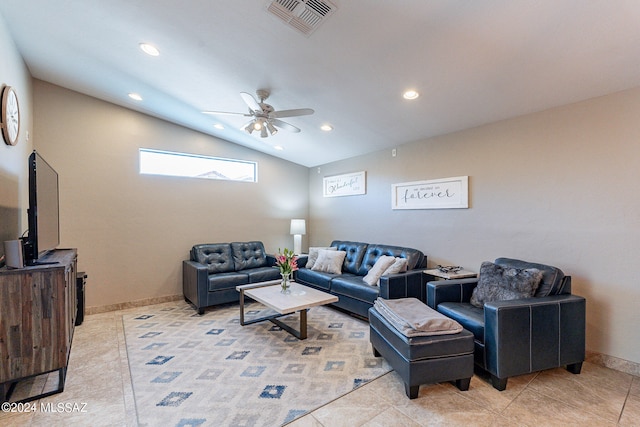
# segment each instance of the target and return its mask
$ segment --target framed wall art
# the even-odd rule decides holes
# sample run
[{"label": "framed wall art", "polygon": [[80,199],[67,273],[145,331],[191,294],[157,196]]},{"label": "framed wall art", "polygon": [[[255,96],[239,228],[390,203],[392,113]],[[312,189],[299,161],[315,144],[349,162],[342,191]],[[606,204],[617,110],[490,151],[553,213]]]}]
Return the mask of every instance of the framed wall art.
[{"label": "framed wall art", "polygon": [[392,209],[443,209],[468,208],[468,176],[455,177],[439,179],[392,184]]},{"label": "framed wall art", "polygon": [[366,172],[363,171],[326,177],[323,178],[323,197],[333,197],[344,196],[361,195],[366,194]]}]

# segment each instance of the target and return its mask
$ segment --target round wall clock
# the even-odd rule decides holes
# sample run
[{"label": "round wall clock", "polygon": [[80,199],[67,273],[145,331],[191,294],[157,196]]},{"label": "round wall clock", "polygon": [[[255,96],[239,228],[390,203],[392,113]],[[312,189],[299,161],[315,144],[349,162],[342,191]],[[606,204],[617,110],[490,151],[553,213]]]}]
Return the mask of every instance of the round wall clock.
[{"label": "round wall clock", "polygon": [[15,145],[18,141],[18,137],[20,125],[20,117],[18,99],[16,94],[12,87],[8,86],[5,86],[2,92],[1,110],[2,134],[7,145]]}]

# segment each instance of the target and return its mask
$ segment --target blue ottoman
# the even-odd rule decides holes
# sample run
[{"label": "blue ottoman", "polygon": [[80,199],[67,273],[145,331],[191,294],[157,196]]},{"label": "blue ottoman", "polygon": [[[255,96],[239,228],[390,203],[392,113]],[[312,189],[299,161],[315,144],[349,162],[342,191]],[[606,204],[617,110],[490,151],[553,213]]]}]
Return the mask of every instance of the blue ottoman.
[{"label": "blue ottoman", "polygon": [[468,390],[474,367],[474,338],[472,333],[464,329],[459,333],[454,334],[408,337],[403,334],[387,321],[373,306],[369,311],[370,333],[370,339],[375,357],[383,356],[403,380],[407,396],[411,399],[417,398],[420,385],[449,381],[455,381],[456,386],[462,391]]}]

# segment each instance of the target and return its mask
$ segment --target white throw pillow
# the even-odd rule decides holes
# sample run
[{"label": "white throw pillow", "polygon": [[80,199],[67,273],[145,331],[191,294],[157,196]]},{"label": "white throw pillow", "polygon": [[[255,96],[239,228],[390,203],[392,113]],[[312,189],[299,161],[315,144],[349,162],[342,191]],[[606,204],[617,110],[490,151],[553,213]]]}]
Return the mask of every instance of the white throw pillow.
[{"label": "white throw pillow", "polygon": [[324,249],[319,251],[318,257],[311,270],[316,271],[329,273],[336,274],[342,274],[342,267],[346,253],[345,251],[329,250]]},{"label": "white throw pillow", "polygon": [[318,257],[320,249],[321,250],[330,250],[335,251],[338,249],[335,247],[309,247],[309,254],[307,262],[305,266],[305,268],[309,269],[313,269],[312,268],[316,261]]},{"label": "white throw pillow", "polygon": [[391,274],[395,274],[403,272],[406,272],[408,269],[408,262],[406,258],[396,257],[394,263],[389,267],[385,270],[381,276],[386,276]]},{"label": "white throw pillow", "polygon": [[366,276],[364,276],[363,281],[371,286],[378,285],[379,278],[380,278],[385,270],[395,263],[395,257],[391,256],[381,255],[371,269],[368,272]]}]

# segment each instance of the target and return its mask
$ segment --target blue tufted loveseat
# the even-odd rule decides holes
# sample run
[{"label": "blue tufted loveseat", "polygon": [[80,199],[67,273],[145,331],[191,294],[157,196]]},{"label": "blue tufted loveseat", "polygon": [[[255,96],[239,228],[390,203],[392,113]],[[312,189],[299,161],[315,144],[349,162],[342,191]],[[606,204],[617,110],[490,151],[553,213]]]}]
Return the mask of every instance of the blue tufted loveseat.
[{"label": "blue tufted loveseat", "polygon": [[185,300],[192,303],[195,307],[199,314],[203,314],[205,307],[237,301],[240,295],[234,288],[239,285],[261,282],[280,278],[279,269],[275,268],[275,257],[266,254],[263,243],[259,241],[244,242],[199,244],[192,247],[189,260],[183,260],[183,293]]},{"label": "blue tufted loveseat", "polygon": [[[300,263],[295,275],[296,282],[336,295],[340,300],[332,305],[366,318],[368,318],[368,311],[378,297],[389,299],[412,297],[425,301],[425,293],[426,275],[422,272],[426,265],[426,256],[420,250],[404,247],[348,241],[334,240],[330,246],[346,252],[341,274],[337,274],[315,271],[306,268]],[[371,286],[364,282],[363,278],[382,255],[406,258],[408,271],[381,277],[379,285]]]}]

